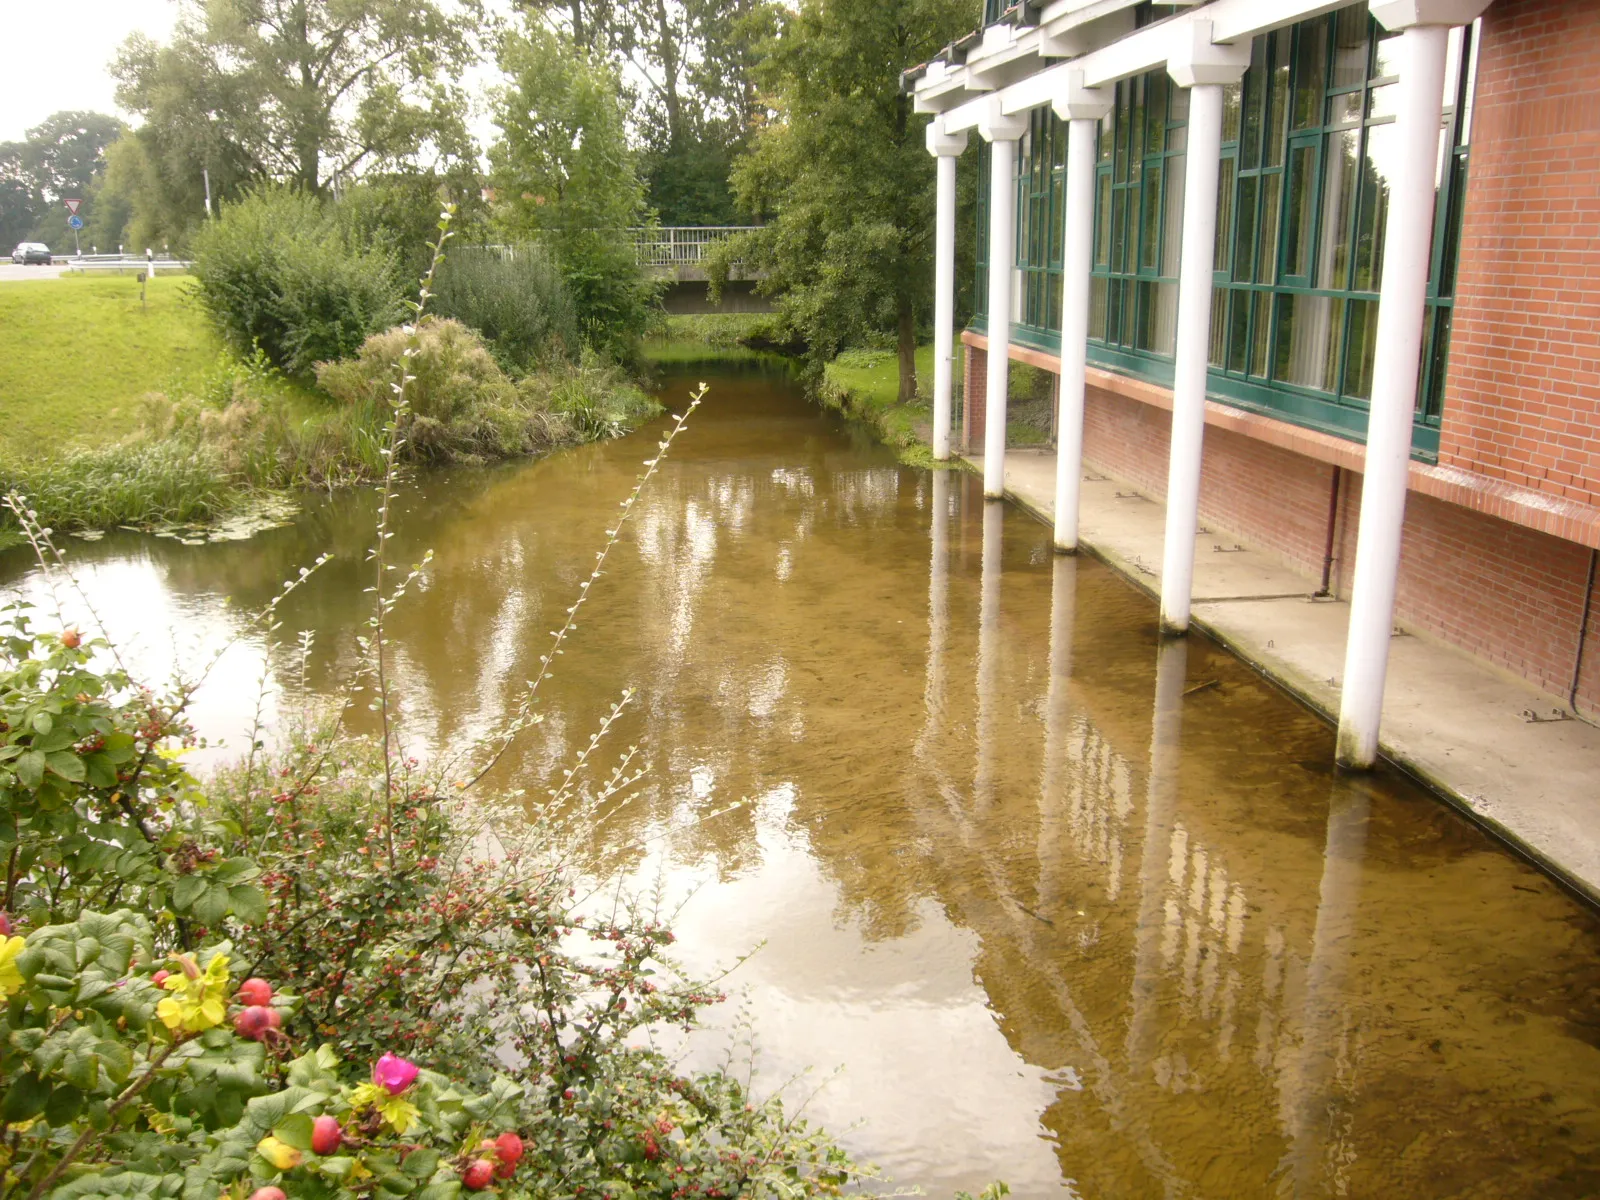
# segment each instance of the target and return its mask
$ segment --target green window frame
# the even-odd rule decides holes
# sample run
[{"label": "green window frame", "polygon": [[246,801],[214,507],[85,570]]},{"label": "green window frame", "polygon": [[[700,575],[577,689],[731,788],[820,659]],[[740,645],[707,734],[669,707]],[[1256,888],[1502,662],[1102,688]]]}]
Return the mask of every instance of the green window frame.
[{"label": "green window frame", "polygon": [[1060,332],[1061,322],[1064,222],[1064,192],[1067,127],[1048,107],[1030,112],[1030,126],[1018,148],[1018,229],[1016,265],[1020,273],[1020,302],[1015,308],[1016,323],[1032,330]]}]

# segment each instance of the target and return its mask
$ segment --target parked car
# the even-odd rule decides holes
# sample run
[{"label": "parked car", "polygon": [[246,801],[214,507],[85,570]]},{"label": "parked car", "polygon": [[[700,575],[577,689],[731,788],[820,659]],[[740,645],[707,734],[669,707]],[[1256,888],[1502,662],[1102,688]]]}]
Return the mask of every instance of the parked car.
[{"label": "parked car", "polygon": [[11,255],[12,264],[35,264],[52,265],[53,259],[49,247],[43,243],[23,242],[16,246]]}]

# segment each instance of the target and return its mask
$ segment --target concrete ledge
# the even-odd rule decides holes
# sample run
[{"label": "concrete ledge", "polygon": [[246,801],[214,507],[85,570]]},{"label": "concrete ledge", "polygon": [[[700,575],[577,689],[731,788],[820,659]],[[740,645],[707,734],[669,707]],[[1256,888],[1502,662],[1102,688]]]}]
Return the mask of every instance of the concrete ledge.
[{"label": "concrete ledge", "polygon": [[[1600,905],[1600,729],[1581,720],[1526,720],[1528,710],[1546,717],[1564,702],[1463,652],[1425,638],[1400,633],[1393,644],[1380,749],[1385,759],[1423,783],[1478,824],[1588,900]],[[1316,583],[1248,547],[1238,552],[1197,555],[1193,624],[1330,722],[1337,716],[1348,616],[1346,602],[1311,598]],[[1080,545],[1152,596],[1159,596],[1164,506],[1137,493],[1132,486],[1092,467],[1083,484]],[[1053,524],[1055,456],[1047,452],[1017,451],[1006,455],[1006,497],[1046,524]]]}]

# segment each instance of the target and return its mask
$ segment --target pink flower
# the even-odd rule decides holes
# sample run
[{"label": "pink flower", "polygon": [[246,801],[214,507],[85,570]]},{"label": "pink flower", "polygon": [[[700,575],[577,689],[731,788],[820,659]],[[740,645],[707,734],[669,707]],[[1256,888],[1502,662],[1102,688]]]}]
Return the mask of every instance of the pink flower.
[{"label": "pink flower", "polygon": [[390,1094],[398,1096],[407,1090],[418,1076],[419,1069],[416,1065],[391,1053],[385,1053],[374,1065],[372,1072],[373,1082],[387,1090]]},{"label": "pink flower", "polygon": [[0,937],[11,937],[13,930],[12,924],[8,914],[0,910]]}]

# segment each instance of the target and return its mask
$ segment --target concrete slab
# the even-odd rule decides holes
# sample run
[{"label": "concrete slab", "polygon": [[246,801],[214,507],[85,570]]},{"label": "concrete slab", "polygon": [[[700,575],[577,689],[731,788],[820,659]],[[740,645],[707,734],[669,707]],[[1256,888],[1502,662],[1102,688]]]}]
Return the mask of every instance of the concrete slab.
[{"label": "concrete slab", "polygon": [[[1463,811],[1590,899],[1600,903],[1600,728],[1579,720],[1548,719],[1564,710],[1564,701],[1461,651],[1421,636],[1397,632],[1391,655],[1381,745],[1384,756],[1422,780]],[[1347,603],[1310,597],[1318,582],[1229,537],[1203,534],[1196,560],[1194,623],[1331,720],[1336,719],[1348,621]],[[1159,592],[1164,506],[1123,482],[1090,468],[1084,475],[1080,537],[1083,545],[1154,596]],[[1055,458],[1051,452],[1019,451],[1006,456],[1007,497],[1045,522],[1053,522]]]}]

